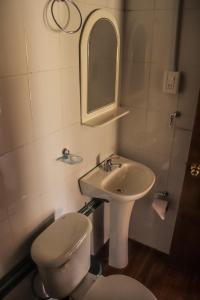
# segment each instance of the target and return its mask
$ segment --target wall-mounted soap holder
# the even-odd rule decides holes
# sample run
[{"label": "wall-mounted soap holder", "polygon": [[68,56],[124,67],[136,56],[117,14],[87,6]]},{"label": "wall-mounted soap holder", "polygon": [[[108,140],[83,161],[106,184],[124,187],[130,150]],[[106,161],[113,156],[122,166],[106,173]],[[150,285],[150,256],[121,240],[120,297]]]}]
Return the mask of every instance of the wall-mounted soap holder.
[{"label": "wall-mounted soap holder", "polygon": [[71,165],[79,163],[83,161],[83,158],[82,157],[75,154],[71,154],[69,150],[66,148],[65,147],[62,151],[62,156],[56,159],[57,160],[67,164],[71,164]]}]

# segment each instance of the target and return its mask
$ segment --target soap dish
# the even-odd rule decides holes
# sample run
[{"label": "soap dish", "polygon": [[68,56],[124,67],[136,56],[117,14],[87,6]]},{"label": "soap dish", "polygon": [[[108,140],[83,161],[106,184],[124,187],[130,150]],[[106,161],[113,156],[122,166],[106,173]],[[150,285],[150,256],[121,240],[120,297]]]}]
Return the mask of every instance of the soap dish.
[{"label": "soap dish", "polygon": [[82,157],[75,154],[70,154],[70,151],[68,149],[64,148],[62,152],[63,155],[60,157],[55,160],[57,160],[67,164],[71,164],[71,165],[79,163],[83,161],[83,158]]}]

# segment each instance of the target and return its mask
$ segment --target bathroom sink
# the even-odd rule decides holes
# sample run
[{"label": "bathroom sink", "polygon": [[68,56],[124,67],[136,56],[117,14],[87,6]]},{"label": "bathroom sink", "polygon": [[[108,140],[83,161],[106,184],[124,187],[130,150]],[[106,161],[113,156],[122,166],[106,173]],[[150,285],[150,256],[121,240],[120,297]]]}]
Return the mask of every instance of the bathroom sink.
[{"label": "bathroom sink", "polygon": [[100,198],[105,199],[110,201],[127,202],[136,200],[141,198],[145,196],[152,187],[155,181],[155,175],[151,169],[146,166],[142,164],[125,158],[120,156],[113,155],[111,158],[113,163],[112,169],[107,172],[103,169],[103,165],[98,166],[80,179],[80,186],[82,193],[90,197],[96,198]]},{"label": "bathroom sink", "polygon": [[155,175],[151,169],[142,164],[117,155],[112,155],[103,163],[93,169],[81,178],[79,180],[80,187],[82,194],[86,195],[93,198],[99,198],[107,200],[110,202],[110,229],[109,252],[109,265],[110,265],[116,268],[124,268],[128,262],[128,239],[129,225],[132,211],[135,201],[142,198],[150,191],[155,181]]}]

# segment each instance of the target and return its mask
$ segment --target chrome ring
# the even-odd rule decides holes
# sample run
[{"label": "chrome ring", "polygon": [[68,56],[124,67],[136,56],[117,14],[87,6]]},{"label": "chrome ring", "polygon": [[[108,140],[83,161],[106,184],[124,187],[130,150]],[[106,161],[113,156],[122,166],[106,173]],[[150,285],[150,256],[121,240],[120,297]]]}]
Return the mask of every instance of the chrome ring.
[{"label": "chrome ring", "polygon": [[[77,5],[72,1],[74,0],[53,0],[51,5],[51,9],[52,17],[55,23],[61,31],[62,31],[69,34],[73,34],[79,31],[82,25],[82,16],[80,10]],[[69,17],[70,19],[70,10],[68,4],[69,3],[73,5],[76,9],[77,10],[80,17],[80,23],[78,27],[74,30],[66,30],[66,25],[63,27],[59,24],[55,17],[54,12],[54,8],[55,2],[59,2],[60,1],[64,2],[68,9],[69,13]],[[69,20],[68,20],[66,24],[68,25],[69,24]]]},{"label": "chrome ring", "polygon": [[[43,15],[43,18],[45,23],[47,27],[51,29],[52,31],[56,32],[60,32],[60,28],[55,24],[56,26],[56,28],[53,27],[48,18],[48,10],[49,6],[51,11],[51,9],[50,5],[52,1],[53,0],[48,0],[47,5],[46,3]],[[67,21],[63,27],[65,30],[69,24],[70,20],[70,11],[69,7],[66,3],[65,1],[65,3],[66,5],[68,17]],[[61,0],[57,0],[59,1]],[[55,21],[53,22],[55,23]],[[53,19],[53,16],[52,17]]]}]

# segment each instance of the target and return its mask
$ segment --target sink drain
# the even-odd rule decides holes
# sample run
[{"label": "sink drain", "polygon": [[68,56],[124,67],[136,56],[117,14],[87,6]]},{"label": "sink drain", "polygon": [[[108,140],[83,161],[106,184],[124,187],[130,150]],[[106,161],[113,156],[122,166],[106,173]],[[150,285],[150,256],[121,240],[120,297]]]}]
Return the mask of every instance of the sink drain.
[{"label": "sink drain", "polygon": [[119,188],[115,190],[118,192],[121,193],[123,192],[123,190]]}]

